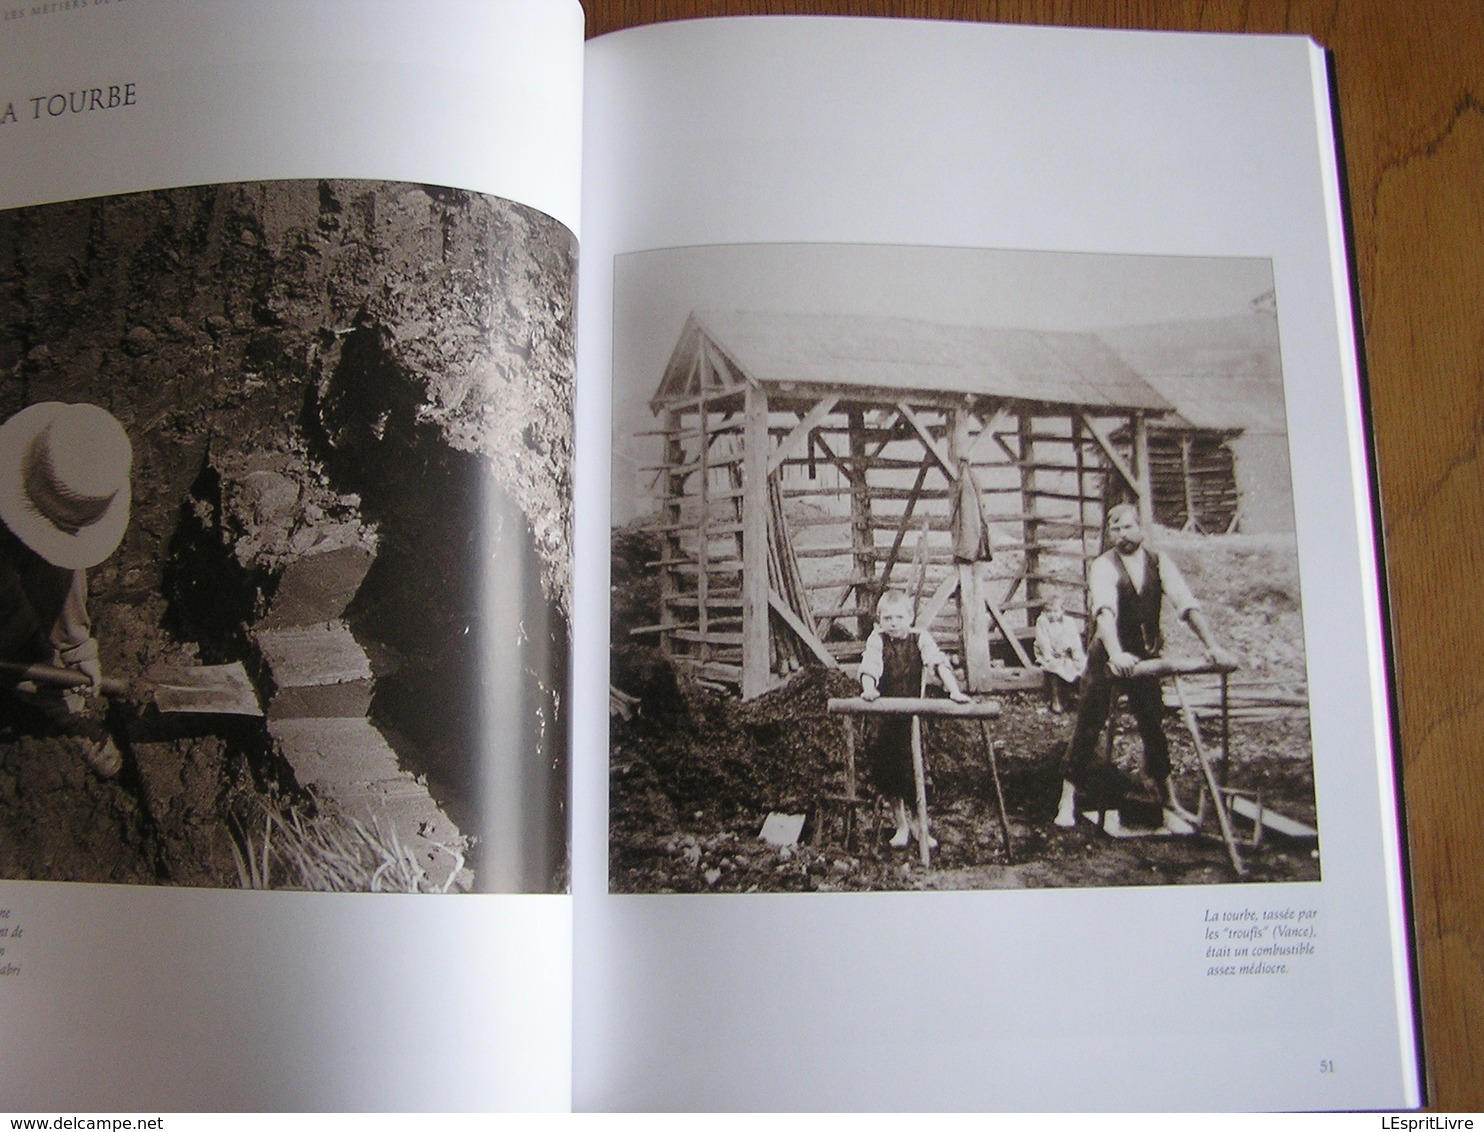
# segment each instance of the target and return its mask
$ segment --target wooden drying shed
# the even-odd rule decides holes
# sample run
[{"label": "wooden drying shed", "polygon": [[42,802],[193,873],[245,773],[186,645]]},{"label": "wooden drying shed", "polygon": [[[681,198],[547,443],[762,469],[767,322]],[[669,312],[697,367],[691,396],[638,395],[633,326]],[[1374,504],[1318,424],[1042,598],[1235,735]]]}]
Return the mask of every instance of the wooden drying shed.
[{"label": "wooden drying shed", "polygon": [[[661,461],[652,470],[659,503],[661,623],[655,627],[662,651],[701,678],[738,686],[746,699],[763,693],[802,665],[858,662],[881,591],[891,585],[913,594],[919,616],[961,665],[970,691],[1003,686],[1003,665],[1032,667],[1025,642],[1048,592],[1062,591],[1073,614],[1082,609],[1086,562],[1100,550],[1104,507],[1118,499],[1134,500],[1150,518],[1148,420],[1171,406],[1094,335],[939,325],[904,319],[728,312],[690,315],[650,405],[660,422]],[[1120,429],[1130,438],[1122,447],[1112,437]]]},{"label": "wooden drying shed", "polygon": [[1236,316],[1117,328],[1100,333],[1110,347],[1173,406],[1176,411],[1150,425],[1150,444],[1154,517],[1163,526],[1206,533],[1247,532],[1278,533],[1294,530],[1284,400],[1276,317],[1261,295],[1250,312]]}]

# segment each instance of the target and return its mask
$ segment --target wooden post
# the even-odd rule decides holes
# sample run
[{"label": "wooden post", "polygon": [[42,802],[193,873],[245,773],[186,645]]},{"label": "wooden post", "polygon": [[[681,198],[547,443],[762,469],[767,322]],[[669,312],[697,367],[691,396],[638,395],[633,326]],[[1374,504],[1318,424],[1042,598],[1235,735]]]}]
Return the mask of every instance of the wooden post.
[{"label": "wooden post", "polygon": [[[982,570],[976,563],[958,563],[959,587],[958,592],[961,633],[961,650],[967,687],[970,692],[983,692],[991,689],[992,669],[989,640],[990,622]],[[960,476],[968,474],[968,454],[972,447],[969,432],[969,414],[964,408],[954,407],[948,414],[950,455]],[[920,625],[924,629],[930,629],[930,625]]]},{"label": "wooden post", "polygon": [[1240,876],[1246,875],[1246,867],[1240,856],[1228,811],[1227,798],[1216,778],[1193,712],[1190,708],[1180,676],[1175,674],[1174,683],[1182,717],[1192,738],[1200,768],[1208,791],[1213,800],[1219,828],[1235,872]]},{"label": "wooden post", "polygon": [[768,691],[771,683],[768,554],[768,511],[767,470],[769,455],[768,406],[766,393],[755,386],[749,386],[745,394],[744,413],[743,486],[742,512],[743,542],[742,594],[743,606],[742,695],[745,701]]},{"label": "wooden post", "polygon": [[710,474],[709,457],[710,438],[707,402],[703,391],[698,406],[699,456],[699,514],[697,520],[697,630],[700,637],[698,652],[702,664],[709,662],[713,657],[709,635],[709,566],[710,558],[709,509]]},{"label": "wooden post", "polygon": [[1022,507],[1025,517],[1023,521],[1025,590],[1027,624],[1033,624],[1038,609],[1036,604],[1040,598],[1041,584],[1039,578],[1041,572],[1040,543],[1041,521],[1041,502],[1037,492],[1036,446],[1034,437],[1035,421],[1028,408],[1022,407],[1017,414]]},{"label": "wooden post", "polygon": [[1003,837],[1007,862],[1013,863],[1013,850],[1010,830],[1004,797],[997,765],[997,758],[987,722],[981,719],[980,724],[981,737],[989,762]]},{"label": "wooden post", "polygon": [[845,795],[847,800],[844,807],[843,826],[843,845],[847,852],[851,851],[854,829],[855,805],[858,796],[856,770],[856,750],[854,721],[848,716],[841,716],[844,738],[845,768]]},{"label": "wooden post", "polygon": [[1135,411],[1131,419],[1133,446],[1133,460],[1138,498],[1138,510],[1141,526],[1149,528],[1154,520],[1148,425],[1146,414],[1141,411]]},{"label": "wooden post", "polygon": [[676,599],[680,594],[674,559],[681,557],[681,542],[678,531],[681,510],[680,495],[683,490],[683,477],[675,470],[684,463],[683,448],[678,436],[681,426],[681,413],[669,407],[663,414],[664,458],[662,517],[664,532],[661,538],[661,557],[664,561],[660,574],[660,622],[659,647],[663,656],[674,657],[674,643],[670,630],[676,627]]},{"label": "wooden post", "polygon": [[[866,610],[857,621],[859,638],[865,640],[874,625],[874,604],[876,593],[873,583],[876,568],[871,513],[872,507],[867,478],[868,458],[866,454],[865,411],[857,406],[851,406],[848,411],[851,520],[851,534],[857,607]],[[851,592],[847,587],[845,598]]]},{"label": "wooden post", "polygon": [[925,770],[920,717],[913,715],[911,737],[919,836],[920,863],[925,867],[930,867],[930,834],[926,795]]}]

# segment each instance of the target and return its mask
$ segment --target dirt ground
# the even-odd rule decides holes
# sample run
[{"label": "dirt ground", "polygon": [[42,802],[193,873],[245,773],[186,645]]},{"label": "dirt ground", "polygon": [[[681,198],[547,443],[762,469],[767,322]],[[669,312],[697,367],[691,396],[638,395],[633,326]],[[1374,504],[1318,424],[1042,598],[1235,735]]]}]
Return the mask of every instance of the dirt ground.
[{"label": "dirt ground", "polygon": [[[891,822],[867,810],[851,849],[842,845],[839,817],[818,798],[842,792],[843,741],[838,720],[824,716],[827,696],[852,694],[854,684],[840,673],[804,672],[786,687],[745,706],[700,687],[680,692],[672,715],[616,723],[610,778],[610,887],[617,892],[855,891],[1233,883],[1238,880],[1210,815],[1200,837],[1113,839],[1086,823],[1065,831],[1053,825],[1071,716],[1050,714],[1038,693],[1002,695],[1003,715],[989,725],[1008,814],[1013,856],[1005,853],[988,756],[976,725],[949,719],[928,728],[930,821],[940,844],[929,870],[920,865],[916,849],[890,848]],[[1301,721],[1251,724],[1234,729],[1230,783],[1263,790],[1263,803],[1308,824],[1315,822],[1306,728]],[[1259,849],[1245,851],[1249,882],[1318,880],[1320,862],[1311,842],[1286,842],[1269,834]],[[1176,779],[1189,806],[1195,806],[1199,773],[1190,736],[1169,722]],[[807,818],[798,847],[773,847],[758,838],[768,812],[803,813]],[[1118,740],[1118,763],[1133,773],[1140,759],[1138,735],[1126,718]],[[822,822],[824,845],[811,844]]]},{"label": "dirt ground", "polygon": [[[477,846],[491,819],[473,796],[488,681],[518,681],[521,713],[498,726],[514,755],[533,764],[531,824],[517,833],[544,890],[565,875],[565,678],[570,552],[573,236],[550,218],[506,201],[429,186],[375,182],[307,181],[199,187],[21,209],[0,214],[0,420],[35,401],[94,401],[118,417],[134,445],[132,518],[120,549],[89,573],[90,608],[106,674],[138,683],[152,664],[244,662],[268,696],[251,631],[270,606],[286,565],[302,554],[347,543],[374,549],[376,560],[344,618],[372,662],[376,683],[368,715],[395,743],[404,770],[426,776]],[[106,781],[86,770],[83,743],[0,701],[0,877],[236,887],[241,881],[234,851],[270,810],[315,809],[259,720],[159,716],[142,693],[115,699],[104,722],[125,753],[122,773]],[[513,589],[508,611],[489,612],[480,599],[495,560]]]},{"label": "dirt ground", "polygon": [[[932,720],[926,729],[930,821],[940,844],[929,870],[920,865],[916,851],[888,847],[893,825],[867,808],[850,848],[844,846],[838,808],[820,800],[844,792],[842,723],[824,712],[827,697],[856,695],[857,683],[843,672],[809,669],[751,703],[677,675],[658,651],[636,644],[616,644],[612,668],[613,685],[638,699],[633,718],[611,722],[610,799],[610,887],[615,892],[856,891],[1191,884],[1318,880],[1321,868],[1316,844],[1265,834],[1260,848],[1242,850],[1249,872],[1237,877],[1210,811],[1199,836],[1114,839],[1085,822],[1067,830],[1054,825],[1072,716],[1052,714],[1041,692],[1001,693],[1002,715],[988,724],[1008,813],[1011,853],[1005,851],[989,757],[978,725],[966,720]],[[1245,662],[1239,679],[1302,687],[1305,672],[1297,568],[1291,540],[1251,536],[1212,537],[1161,532],[1159,544],[1176,557],[1218,634]],[[1307,709],[1301,707],[1233,719],[1227,785],[1262,791],[1262,805],[1317,827]],[[614,532],[614,642],[627,640],[627,625],[654,623],[654,579],[641,564],[654,556],[641,529]],[[1188,808],[1196,805],[1201,777],[1192,739],[1173,710],[1166,720],[1176,783]],[[764,820],[770,812],[806,815],[799,845],[775,848],[758,838]],[[1119,768],[1138,783],[1142,750],[1132,719],[1122,712],[1114,757]],[[1213,720],[1200,725],[1208,750],[1219,750],[1219,727]],[[1188,631],[1171,625],[1166,634],[1173,643],[1194,642]]]}]

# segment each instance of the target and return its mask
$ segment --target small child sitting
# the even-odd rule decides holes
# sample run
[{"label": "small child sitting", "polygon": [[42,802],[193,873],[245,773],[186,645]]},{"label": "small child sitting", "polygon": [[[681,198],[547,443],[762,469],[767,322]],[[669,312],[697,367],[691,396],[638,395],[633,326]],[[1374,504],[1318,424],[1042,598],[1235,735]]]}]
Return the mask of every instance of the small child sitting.
[{"label": "small child sitting", "polygon": [[[928,631],[912,627],[911,601],[901,591],[889,590],[882,595],[877,606],[877,626],[867,639],[859,671],[862,700],[874,700],[882,696],[921,697],[927,675],[933,673],[955,702],[966,703],[970,698],[961,691],[948,660]],[[893,805],[897,829],[889,844],[897,848],[906,847],[910,838],[923,836],[908,802],[917,795],[912,753],[913,715],[882,717],[873,742],[865,750],[867,766],[878,791]],[[929,848],[937,843],[930,837]]]},{"label": "small child sitting", "polygon": [[1074,696],[1086,665],[1086,656],[1079,629],[1064,613],[1063,600],[1060,596],[1051,596],[1035,625],[1034,652],[1037,665],[1047,673],[1051,711],[1059,714],[1074,703]]}]

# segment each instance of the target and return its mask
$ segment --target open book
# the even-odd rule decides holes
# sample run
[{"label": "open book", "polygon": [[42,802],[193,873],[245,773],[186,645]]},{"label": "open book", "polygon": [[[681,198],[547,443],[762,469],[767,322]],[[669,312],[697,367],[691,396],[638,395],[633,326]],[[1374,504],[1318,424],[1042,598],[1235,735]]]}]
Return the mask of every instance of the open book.
[{"label": "open book", "polygon": [[0,627],[0,1106],[10,1109],[417,1108],[1392,1108],[1422,1102],[1379,541],[1324,54],[1309,41],[851,20],[743,19],[656,26],[584,42],[577,4],[97,1],[16,6],[0,25]]}]

